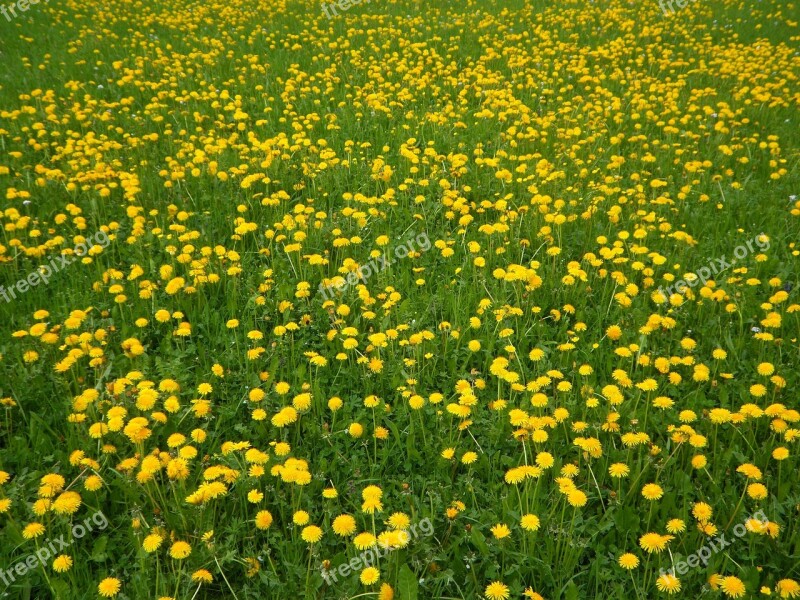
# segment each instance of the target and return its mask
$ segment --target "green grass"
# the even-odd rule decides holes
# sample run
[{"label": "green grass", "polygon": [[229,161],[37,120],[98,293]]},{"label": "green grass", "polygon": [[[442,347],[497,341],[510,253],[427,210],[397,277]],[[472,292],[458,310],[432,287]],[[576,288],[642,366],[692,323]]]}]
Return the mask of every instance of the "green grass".
[{"label": "green grass", "polygon": [[[691,510],[700,501],[714,508],[710,523],[734,543],[680,577],[682,597],[709,597],[708,578],[716,573],[734,598],[739,579],[753,599],[767,586],[777,598],[799,579],[796,376],[800,367],[797,240],[800,184],[797,80],[800,73],[796,3],[701,0],[665,19],[656,2],[413,2],[375,0],[329,21],[312,1],[205,3],[182,1],[38,4],[10,23],[0,17],[0,217],[0,284],[7,288],[101,229],[113,238],[108,246],[0,306],[0,482],[0,498],[13,501],[0,515],[0,569],[6,570],[100,510],[109,523],[71,544],[72,569],[60,574],[48,564],[0,585],[9,598],[95,598],[104,577],[120,580],[119,598],[376,598],[383,582],[401,599],[480,598],[498,580],[519,598],[527,588],[545,598],[657,597],[659,569],[669,569],[709,543]],[[360,554],[331,527],[337,514],[352,514],[360,531],[380,534],[397,511],[435,528],[380,561],[380,582],[365,586],[352,574],[329,586],[320,573]],[[319,284],[400,245],[412,235],[427,235],[433,247],[389,266],[325,304]],[[706,286],[666,300],[653,294],[764,232],[770,243]],[[46,474],[60,474],[83,503],[74,515],[35,511]],[[185,500],[206,481],[209,466],[234,468],[223,496],[196,507]],[[639,544],[646,532],[665,534],[669,519],[686,521],[664,552],[648,554]],[[269,472],[290,458],[306,461],[311,481],[299,486]],[[177,381],[180,391],[162,390],[154,406],[137,406],[137,382]],[[279,428],[270,419],[304,392],[312,395],[296,422]],[[762,509],[772,531],[731,538],[733,527]],[[270,454],[263,476],[251,476],[245,449],[226,450],[238,441]],[[503,480],[509,470],[545,459],[554,464],[515,486]],[[310,546],[293,518],[302,509],[325,534]],[[587,504],[576,509],[559,486],[566,466]],[[362,511],[362,490],[379,485],[384,509],[373,515]],[[143,456],[162,453],[163,467],[148,481],[137,480]],[[146,417],[151,436],[136,443],[124,430],[134,417]],[[167,552],[175,539],[191,543],[191,556],[177,561]],[[179,447],[190,446],[184,478],[175,476]],[[165,539],[156,553],[145,552],[142,540],[155,532]],[[540,530],[527,533],[519,523],[526,512],[539,516]],[[648,482],[662,486],[663,497],[649,502],[640,492]],[[629,551],[641,561],[629,574],[617,562]],[[47,527],[36,541],[21,534],[32,521]],[[586,437],[603,445],[595,458],[578,446]],[[253,525],[261,509],[275,519],[267,531]],[[736,471],[743,463],[759,467],[760,481]],[[616,462],[631,469],[621,481],[607,471]],[[204,568],[214,581],[200,586],[189,577]],[[202,396],[212,401],[208,416],[192,410]],[[496,540],[490,528],[507,524],[512,536]],[[83,487],[92,474],[103,480],[96,492]],[[144,350],[139,356],[122,343],[135,338]],[[647,434],[645,444],[628,445],[631,433]],[[716,423],[719,408],[740,422]],[[618,385],[624,401],[614,404],[609,385]],[[254,387],[266,393],[257,404],[247,398]]]}]

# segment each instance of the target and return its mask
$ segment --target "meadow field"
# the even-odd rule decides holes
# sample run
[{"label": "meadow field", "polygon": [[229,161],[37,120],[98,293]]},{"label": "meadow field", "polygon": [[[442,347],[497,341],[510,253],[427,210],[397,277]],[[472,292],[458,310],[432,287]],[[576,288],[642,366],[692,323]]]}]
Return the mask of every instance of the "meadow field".
[{"label": "meadow field", "polygon": [[0,0],[0,599],[257,600],[261,599],[508,600],[800,598],[800,112],[800,4],[795,0],[363,0],[86,0]]}]

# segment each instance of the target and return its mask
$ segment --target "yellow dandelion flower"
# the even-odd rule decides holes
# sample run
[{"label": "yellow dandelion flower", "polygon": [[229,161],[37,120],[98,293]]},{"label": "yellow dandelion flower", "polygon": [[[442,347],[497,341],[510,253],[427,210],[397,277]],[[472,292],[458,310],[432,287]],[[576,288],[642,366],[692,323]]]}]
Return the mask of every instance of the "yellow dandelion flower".
[{"label": "yellow dandelion flower", "polygon": [[101,581],[98,585],[98,591],[99,595],[107,598],[111,598],[117,595],[121,588],[121,584],[120,579],[109,577]]},{"label": "yellow dandelion flower", "polygon": [[192,551],[191,546],[187,542],[181,541],[175,541],[172,545],[169,551],[170,556],[176,560],[180,560],[184,559],[190,555]]},{"label": "yellow dandelion flower", "polygon": [[72,567],[73,563],[73,559],[68,555],[62,554],[55,558],[52,565],[55,572],[62,573],[68,571]]},{"label": "yellow dandelion flower", "polygon": [[142,544],[143,549],[147,552],[151,553],[155,551],[159,548],[163,541],[163,537],[158,534],[154,533],[145,537]]},{"label": "yellow dandelion flower", "polygon": [[356,530],[356,520],[350,515],[344,514],[336,517],[332,524],[332,529],[336,535],[344,537],[352,535]]},{"label": "yellow dandelion flower", "polygon": [[491,532],[496,539],[503,539],[510,536],[511,532],[509,527],[502,523],[500,523],[495,525],[491,528]]},{"label": "yellow dandelion flower", "polygon": [[213,576],[208,570],[204,569],[200,569],[196,571],[191,575],[192,581],[197,583],[206,584],[213,582]]},{"label": "yellow dandelion flower", "polygon": [[27,525],[23,530],[22,534],[24,539],[32,539],[41,536],[45,531],[45,526],[39,523],[34,522]]},{"label": "yellow dandelion flower", "polygon": [[377,582],[380,578],[380,572],[377,568],[373,567],[366,567],[361,573],[359,579],[363,585],[371,585]]},{"label": "yellow dandelion flower", "polygon": [[533,532],[537,531],[540,527],[540,521],[539,517],[533,514],[526,514],[521,517],[521,525],[524,530]]},{"label": "yellow dandelion flower", "polygon": [[485,589],[484,594],[488,600],[507,600],[510,596],[509,587],[499,581],[496,581],[489,584]]},{"label": "yellow dandelion flower", "polygon": [[654,483],[650,483],[645,485],[642,490],[642,496],[646,499],[651,501],[659,499],[663,496],[663,489],[658,485]]},{"label": "yellow dandelion flower", "polygon": [[659,591],[665,592],[671,595],[679,592],[681,588],[681,584],[677,577],[669,573],[665,573],[656,579],[656,586]]},{"label": "yellow dandelion flower", "polygon": [[743,582],[738,578],[734,576],[728,576],[723,578],[720,584],[720,588],[728,597],[735,598],[740,598],[744,596],[746,592],[746,588]]},{"label": "yellow dandelion flower", "polygon": [[627,570],[631,570],[635,568],[639,565],[639,559],[634,554],[630,553],[625,553],[618,558],[618,564],[623,568]]},{"label": "yellow dandelion flower", "polygon": [[323,536],[323,532],[321,528],[317,526],[313,525],[309,525],[304,527],[301,534],[302,539],[308,543],[313,544],[319,542]]}]

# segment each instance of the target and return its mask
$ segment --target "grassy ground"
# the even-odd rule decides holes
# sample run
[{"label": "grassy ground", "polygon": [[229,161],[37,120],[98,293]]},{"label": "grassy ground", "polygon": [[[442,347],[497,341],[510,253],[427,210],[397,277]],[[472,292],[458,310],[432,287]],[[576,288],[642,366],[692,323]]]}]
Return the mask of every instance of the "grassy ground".
[{"label": "grassy ground", "polygon": [[377,0],[353,6],[328,19],[318,2],[51,1],[0,19],[0,286],[0,593],[9,598],[445,598],[800,597],[798,446],[800,161],[798,3],[700,0],[666,16],[655,2]]}]

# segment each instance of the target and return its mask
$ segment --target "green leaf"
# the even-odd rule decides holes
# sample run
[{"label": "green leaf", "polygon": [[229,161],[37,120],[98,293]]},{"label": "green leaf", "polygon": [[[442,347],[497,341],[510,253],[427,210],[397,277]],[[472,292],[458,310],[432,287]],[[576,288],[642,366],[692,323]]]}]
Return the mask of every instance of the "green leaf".
[{"label": "green leaf", "polygon": [[421,456],[417,449],[416,439],[414,433],[409,433],[406,438],[406,445],[407,457],[411,460],[422,460]]},{"label": "green leaf", "polygon": [[108,541],[108,536],[104,535],[97,539],[93,546],[91,555],[90,560],[94,562],[104,562],[107,558],[106,549]]},{"label": "green leaf", "polygon": [[564,596],[565,600],[579,600],[579,594],[578,589],[574,581],[570,581],[566,587]]},{"label": "green leaf", "polygon": [[473,544],[479,551],[483,556],[488,556],[490,552],[488,547],[485,542],[485,538],[481,532],[477,528],[473,528],[471,534],[471,540]]},{"label": "green leaf", "polygon": [[417,600],[418,594],[418,582],[415,575],[408,566],[404,564],[399,571],[397,583],[397,596],[398,600]]}]

